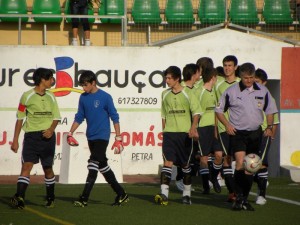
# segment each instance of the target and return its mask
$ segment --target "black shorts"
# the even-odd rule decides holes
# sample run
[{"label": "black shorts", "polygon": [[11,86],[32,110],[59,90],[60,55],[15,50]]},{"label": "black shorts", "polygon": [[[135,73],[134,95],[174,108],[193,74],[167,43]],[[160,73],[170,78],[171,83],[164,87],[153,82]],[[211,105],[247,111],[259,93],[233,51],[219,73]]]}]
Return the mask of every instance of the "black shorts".
[{"label": "black shorts", "polygon": [[271,138],[266,136],[263,136],[262,139],[258,154],[261,158],[262,160],[262,164],[268,166],[268,155],[270,148],[271,142]]},{"label": "black shorts", "polygon": [[163,142],[162,147],[163,155],[165,160],[170,161],[174,163],[174,165],[182,167],[190,164],[191,159],[193,151],[193,139],[189,138],[187,133],[181,132],[164,132],[163,135]]},{"label": "black shorts", "polygon": [[230,146],[234,154],[236,152],[243,151],[247,153],[245,154],[253,153],[258,154],[258,151],[261,143],[262,135],[262,131],[261,126],[260,128],[254,131],[251,131],[237,130],[235,135],[230,135]]},{"label": "black shorts", "polygon": [[89,160],[95,161],[99,162],[99,168],[102,168],[107,165],[107,160],[108,160],[106,156],[106,150],[109,142],[106,140],[98,139],[96,140],[88,140],[88,143],[91,155],[90,156]]},{"label": "black shorts", "polygon": [[43,167],[52,167],[53,165],[55,150],[56,141],[56,137],[55,133],[53,134],[51,138],[48,139],[43,137],[43,135],[42,131],[38,131],[36,132],[31,132],[25,133],[24,137],[22,155],[22,162],[31,162],[35,164],[39,163],[40,160]]},{"label": "black shorts", "polygon": [[218,133],[218,135],[217,144],[215,148],[216,150],[214,151],[223,151],[224,153],[224,155],[228,155],[231,156],[232,154],[232,152],[230,146],[230,136],[225,132],[221,132],[223,133]]},{"label": "black shorts", "polygon": [[201,156],[207,156],[211,153],[214,153],[214,151],[222,150],[217,148],[216,146],[218,146],[217,140],[215,137],[215,127],[213,126],[204,126],[206,127],[201,127],[197,128],[198,133],[199,135],[198,146],[198,150]]}]

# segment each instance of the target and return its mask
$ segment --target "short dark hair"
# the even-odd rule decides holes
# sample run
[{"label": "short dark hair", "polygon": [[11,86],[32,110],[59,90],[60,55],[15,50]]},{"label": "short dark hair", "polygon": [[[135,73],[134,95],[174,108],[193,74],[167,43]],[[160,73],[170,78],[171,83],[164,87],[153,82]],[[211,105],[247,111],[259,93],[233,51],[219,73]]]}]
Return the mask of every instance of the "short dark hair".
[{"label": "short dark hair", "polygon": [[218,70],[218,75],[224,77],[225,77],[224,68],[221,66],[217,66],[219,67],[216,67],[217,72]]},{"label": "short dark hair", "polygon": [[234,66],[237,66],[238,64],[238,60],[236,56],[232,55],[228,55],[226,56],[225,56],[222,62],[223,62],[223,64],[226,62],[234,62]]},{"label": "short dark hair", "polygon": [[172,74],[171,75],[173,79],[178,79],[179,77],[179,82],[181,82],[181,69],[179,67],[175,66],[169,66],[164,72],[164,76],[167,76],[168,74]]},{"label": "short dark hair", "polygon": [[245,63],[240,66],[239,72],[240,76],[244,74],[254,75],[255,71],[255,66],[251,63],[247,62],[249,63]]},{"label": "short dark hair", "polygon": [[196,63],[199,67],[200,68],[202,69],[202,72],[208,68],[214,68],[214,64],[212,59],[208,57],[202,57],[198,59]]},{"label": "short dark hair", "polygon": [[205,73],[203,73],[202,78],[204,83],[205,83],[209,82],[212,78],[217,76],[218,75],[218,71],[214,68],[207,68],[205,71]]},{"label": "short dark hair", "polygon": [[268,80],[268,76],[266,72],[262,69],[258,68],[255,72],[255,77],[259,78],[262,82],[266,82]]},{"label": "short dark hair", "polygon": [[35,86],[38,86],[41,82],[42,79],[47,80],[51,79],[53,77],[53,73],[52,70],[45,68],[39,68],[35,69],[35,70],[33,74],[33,79]]},{"label": "short dark hair", "polygon": [[95,73],[89,70],[84,70],[86,71],[82,72],[81,76],[80,74],[79,83],[80,85],[84,85],[86,83],[93,83],[91,82],[96,81],[96,77]]},{"label": "short dark hair", "polygon": [[191,63],[192,64],[187,64],[183,69],[182,76],[183,74],[183,80],[186,81],[191,80],[191,78],[198,70],[199,72],[199,66],[195,64]]}]

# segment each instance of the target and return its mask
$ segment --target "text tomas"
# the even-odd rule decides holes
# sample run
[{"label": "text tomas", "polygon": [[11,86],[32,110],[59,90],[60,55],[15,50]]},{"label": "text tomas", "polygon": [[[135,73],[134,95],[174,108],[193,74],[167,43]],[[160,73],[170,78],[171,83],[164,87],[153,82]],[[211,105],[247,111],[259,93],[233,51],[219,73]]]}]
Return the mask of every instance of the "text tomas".
[{"label": "text tomas", "polygon": [[[141,131],[142,132],[134,132],[128,133],[130,132],[124,132],[121,134],[123,138],[123,144],[125,147],[128,146],[162,146],[162,138],[163,140],[162,132],[156,134],[152,131],[154,127],[152,125],[149,132],[145,132]],[[11,145],[11,141],[8,141],[7,136],[7,131],[4,131],[0,133],[0,147],[2,144],[2,146],[7,144]],[[60,131],[56,132],[56,145],[61,147],[62,143],[63,135],[69,133],[67,132],[58,132]],[[75,132],[75,137],[76,135],[77,134],[82,133],[84,132]]]},{"label": "text tomas", "polygon": [[[92,71],[97,75],[97,80],[96,82],[99,87],[105,87],[110,88],[113,86],[120,88],[126,88],[130,83],[137,88],[138,93],[142,93],[143,89],[149,86],[156,88],[165,88],[166,84],[163,76],[163,72],[159,70],[155,70],[149,73],[143,70],[132,71],[126,70],[122,72],[118,70],[113,70],[109,69],[105,70],[101,69]],[[36,69],[29,69],[24,72],[21,72],[20,69],[6,68],[2,68],[0,76],[0,87],[6,84],[10,87],[14,86],[15,79],[20,79],[20,74],[24,82],[27,86],[33,87],[34,85],[32,78],[33,73]],[[73,74],[68,74],[73,80],[73,87],[79,87],[79,77],[83,70],[79,69],[77,61],[74,65]],[[56,74],[56,71],[52,69],[53,73]],[[55,81],[53,85],[55,87],[56,83]],[[55,79],[59,79],[59,77],[55,77]]]}]

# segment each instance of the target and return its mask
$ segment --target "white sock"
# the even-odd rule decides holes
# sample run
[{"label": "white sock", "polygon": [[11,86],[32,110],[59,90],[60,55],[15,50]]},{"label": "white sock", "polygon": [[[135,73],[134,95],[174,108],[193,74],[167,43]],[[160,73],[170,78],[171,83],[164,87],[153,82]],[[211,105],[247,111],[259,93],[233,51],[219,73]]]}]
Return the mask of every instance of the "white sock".
[{"label": "white sock", "polygon": [[191,196],[191,185],[184,185],[183,194],[183,196]]},{"label": "white sock", "polygon": [[76,46],[78,45],[77,38],[72,38],[72,42],[71,45]]},{"label": "white sock", "polygon": [[168,197],[169,191],[169,185],[163,184],[161,184],[161,194],[163,194],[167,197]]},{"label": "white sock", "polygon": [[90,46],[90,39],[85,39],[85,46]]}]

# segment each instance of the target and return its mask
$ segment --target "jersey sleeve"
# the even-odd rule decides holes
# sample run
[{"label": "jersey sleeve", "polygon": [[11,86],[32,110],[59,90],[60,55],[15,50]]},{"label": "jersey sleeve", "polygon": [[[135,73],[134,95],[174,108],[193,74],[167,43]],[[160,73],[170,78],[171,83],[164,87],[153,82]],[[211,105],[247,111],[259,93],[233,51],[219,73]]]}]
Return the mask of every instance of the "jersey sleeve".
[{"label": "jersey sleeve", "polygon": [[119,115],[115,107],[112,96],[110,95],[109,94],[107,98],[108,108],[108,112],[110,117],[114,124],[119,123]]},{"label": "jersey sleeve", "polygon": [[57,101],[54,95],[53,94],[54,100],[53,115],[53,120],[61,120],[61,116]]},{"label": "jersey sleeve", "polygon": [[20,99],[17,111],[17,119],[20,120],[24,119],[26,116],[27,107],[26,106],[26,96],[23,94]]},{"label": "jersey sleeve", "polygon": [[84,121],[85,115],[84,104],[83,95],[81,95],[79,99],[77,114],[76,112],[75,116],[75,120],[74,118],[75,122],[77,122],[79,124],[80,124]]}]

